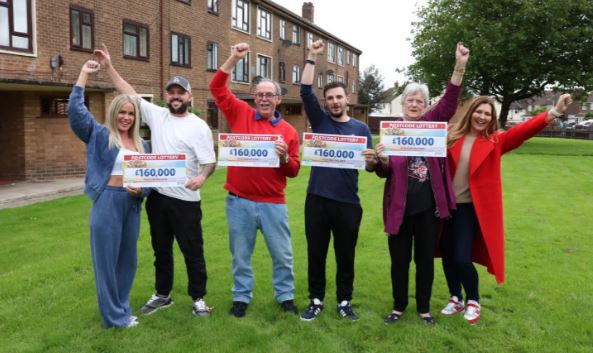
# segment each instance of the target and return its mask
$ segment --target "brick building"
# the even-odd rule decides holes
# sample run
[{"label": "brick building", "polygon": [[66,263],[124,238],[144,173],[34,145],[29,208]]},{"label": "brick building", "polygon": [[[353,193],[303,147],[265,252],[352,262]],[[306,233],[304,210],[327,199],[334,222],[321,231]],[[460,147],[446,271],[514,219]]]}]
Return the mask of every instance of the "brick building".
[{"label": "brick building", "polygon": [[[198,115],[207,121],[214,131],[227,131],[227,127],[208,90],[208,84],[214,72],[230,54],[230,45],[240,42],[250,43],[251,51],[245,62],[238,64],[232,76],[231,89],[240,97],[250,101],[254,82],[261,76],[279,81],[285,93],[280,109],[285,118],[301,132],[308,129],[298,92],[301,72],[307,48],[314,40],[322,39],[326,42],[327,54],[317,62],[317,93],[321,96],[321,86],[333,80],[343,80],[351,91],[351,115],[366,121],[366,106],[357,106],[358,60],[361,51],[314,24],[314,8],[312,3],[304,3],[302,17],[269,0],[137,0],[122,1],[110,0],[0,0],[0,161],[0,180],[39,180],[84,174],[84,146],[70,130],[65,111],[69,93],[84,62],[92,56],[92,49],[104,43],[108,46],[114,65],[125,79],[146,99],[156,101],[162,99],[164,85],[172,75],[186,76],[192,84],[193,107]],[[88,107],[101,122],[115,93],[106,73],[100,72],[89,80],[86,92]]]}]

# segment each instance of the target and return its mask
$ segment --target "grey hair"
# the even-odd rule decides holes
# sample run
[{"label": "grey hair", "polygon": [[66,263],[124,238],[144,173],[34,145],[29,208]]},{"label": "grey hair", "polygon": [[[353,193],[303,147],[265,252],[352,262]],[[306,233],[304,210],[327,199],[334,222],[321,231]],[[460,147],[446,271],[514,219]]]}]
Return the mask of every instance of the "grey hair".
[{"label": "grey hair", "polygon": [[429,106],[429,90],[427,86],[427,85],[415,82],[414,82],[407,84],[402,95],[402,104],[405,102],[408,96],[413,95],[419,93],[421,94],[424,100],[425,106]]},{"label": "grey hair", "polygon": [[279,96],[283,95],[282,94],[281,91],[281,87],[278,82],[275,81],[267,78],[263,78],[257,83],[256,87],[256,91],[259,85],[265,82],[268,82],[273,84],[275,88],[275,93]]}]

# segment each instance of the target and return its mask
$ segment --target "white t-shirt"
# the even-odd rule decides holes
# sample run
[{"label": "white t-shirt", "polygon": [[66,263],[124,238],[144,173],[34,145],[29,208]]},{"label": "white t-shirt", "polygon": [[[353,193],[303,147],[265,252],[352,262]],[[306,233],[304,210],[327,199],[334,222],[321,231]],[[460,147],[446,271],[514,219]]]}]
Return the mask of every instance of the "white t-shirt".
[{"label": "white t-shirt", "polygon": [[[188,179],[195,177],[200,171],[200,165],[215,163],[216,159],[213,144],[212,133],[205,121],[191,113],[183,117],[178,117],[171,114],[168,108],[158,106],[148,102],[141,100],[140,107],[142,119],[150,127],[151,133],[152,153],[163,154],[186,154],[186,169]],[[186,201],[200,201],[200,190],[193,191],[184,187],[172,187],[168,188],[155,188],[160,194]]]}]

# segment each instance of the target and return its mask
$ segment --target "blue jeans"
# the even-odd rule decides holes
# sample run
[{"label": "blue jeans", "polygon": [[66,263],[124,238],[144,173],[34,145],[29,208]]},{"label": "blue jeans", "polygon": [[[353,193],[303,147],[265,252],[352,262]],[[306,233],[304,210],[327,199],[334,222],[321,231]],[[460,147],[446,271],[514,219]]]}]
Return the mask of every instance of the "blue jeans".
[{"label": "blue jeans", "polygon": [[472,203],[457,203],[457,209],[448,222],[446,229],[443,235],[441,244],[442,248],[442,264],[451,296],[456,296],[462,301],[462,286],[466,293],[467,300],[479,301],[479,279],[477,271],[472,261],[472,249],[476,238],[476,234],[479,228],[479,223]]},{"label": "blue jeans", "polygon": [[91,251],[99,309],[105,327],[124,326],[131,321],[132,311],[130,307],[130,293],[137,267],[137,241],[139,236],[141,199],[130,196],[123,187],[108,186],[93,203],[90,214],[90,231]]},{"label": "blue jeans", "polygon": [[254,277],[251,265],[251,259],[255,244],[258,228],[262,233],[273,262],[273,269],[272,278],[276,301],[281,302],[294,299],[294,281],[291,236],[288,224],[288,218],[286,205],[273,203],[257,202],[231,195],[228,195],[226,201],[226,213],[229,230],[230,249],[232,257],[233,287],[232,291],[233,301],[249,303],[251,299],[254,282]]}]

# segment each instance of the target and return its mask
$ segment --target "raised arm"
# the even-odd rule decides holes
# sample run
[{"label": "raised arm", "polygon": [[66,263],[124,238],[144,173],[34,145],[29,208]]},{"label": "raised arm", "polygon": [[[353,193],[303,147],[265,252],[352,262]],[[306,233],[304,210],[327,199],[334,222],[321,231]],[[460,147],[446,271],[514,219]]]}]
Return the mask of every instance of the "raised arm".
[{"label": "raised arm", "polygon": [[220,70],[227,74],[231,74],[233,69],[239,61],[245,57],[249,52],[250,46],[246,43],[240,43],[231,47],[231,53],[230,55],[220,68]]},{"label": "raised arm", "polygon": [[469,49],[464,46],[461,42],[458,42],[456,48],[455,56],[456,60],[454,69],[450,80],[453,85],[459,86],[461,85],[466,66],[469,58]]},{"label": "raised arm", "polygon": [[319,124],[325,117],[326,113],[320,103],[313,91],[312,85],[314,81],[315,61],[318,55],[323,52],[324,44],[322,40],[317,40],[312,45],[308,52],[307,60],[306,60],[301,79],[300,93],[304,106],[307,117],[314,131]]},{"label": "raised arm", "polygon": [[324,48],[324,44],[322,40],[318,40],[313,43],[311,47],[308,51],[307,60],[306,60],[301,79],[301,85],[312,85],[314,81],[315,63],[318,55],[322,53]]},{"label": "raised arm", "polygon": [[68,115],[71,127],[74,132],[83,142],[88,143],[92,131],[98,124],[93,117],[84,103],[84,91],[88,78],[89,74],[97,72],[100,68],[100,64],[92,60],[88,60],[82,67],[78,78],[75,87],[73,87],[68,104]]},{"label": "raised arm", "polygon": [[555,119],[563,115],[572,101],[570,94],[562,94],[559,98],[554,108],[547,112],[542,113],[526,121],[514,126],[505,132],[500,134],[501,151],[505,153],[517,148],[526,140],[536,135]]},{"label": "raised arm", "polygon": [[135,90],[128,82],[123,79],[115,69],[112,64],[110,55],[106,45],[102,42],[102,49],[95,49],[94,54],[97,59],[101,65],[106,71],[117,91],[121,94],[136,94]]}]

